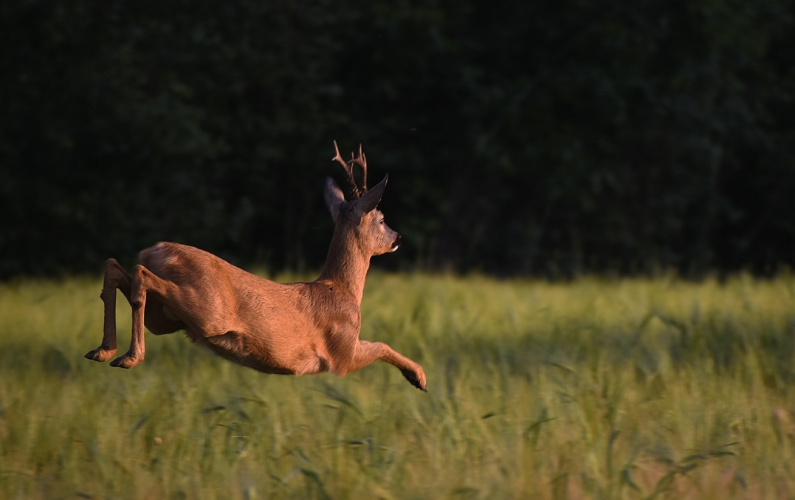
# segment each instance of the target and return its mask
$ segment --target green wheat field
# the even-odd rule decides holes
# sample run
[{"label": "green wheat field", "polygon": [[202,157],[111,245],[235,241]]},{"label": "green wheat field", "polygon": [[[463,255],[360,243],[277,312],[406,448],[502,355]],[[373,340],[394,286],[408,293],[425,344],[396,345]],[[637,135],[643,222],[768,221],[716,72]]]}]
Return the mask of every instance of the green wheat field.
[{"label": "green wheat field", "polygon": [[[101,279],[88,278],[0,283],[0,499],[242,499],[273,498],[498,499],[793,498],[795,494],[795,277],[786,274],[770,281],[745,276],[695,283],[665,276],[654,279],[582,279],[569,283],[413,274],[397,275],[370,273],[363,303],[362,339],[382,341],[421,363],[428,377],[428,394],[416,390],[392,367],[380,362],[340,379],[332,375],[296,377],[266,375],[226,362],[191,344],[181,333],[159,337],[148,334],[146,361],[129,371],[82,359],[84,353],[100,344],[102,323]],[[130,333],[130,307],[118,294],[119,353],[126,350]]]}]

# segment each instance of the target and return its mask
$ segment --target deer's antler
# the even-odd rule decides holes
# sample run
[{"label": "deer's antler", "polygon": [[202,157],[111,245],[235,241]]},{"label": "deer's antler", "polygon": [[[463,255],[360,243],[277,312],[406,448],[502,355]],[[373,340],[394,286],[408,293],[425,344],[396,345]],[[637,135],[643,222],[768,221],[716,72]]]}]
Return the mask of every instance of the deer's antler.
[{"label": "deer's antler", "polygon": [[360,142],[359,154],[358,158],[354,158],[353,153],[352,154],[352,159],[348,163],[352,166],[354,162],[361,167],[362,171],[362,192],[365,193],[367,192],[367,166],[366,157],[363,152],[361,143]]},{"label": "deer's antler", "polygon": [[[359,156],[355,157],[353,152],[351,160],[345,161],[341,156],[336,141],[334,141],[336,156],[332,158],[332,161],[337,161],[342,165],[347,175],[352,191],[352,195],[354,199],[358,199],[363,194],[367,192],[367,166],[366,157],[362,150],[362,146],[360,143]],[[353,171],[353,164],[359,165],[363,172],[362,179],[362,188],[361,193],[356,183]]]}]

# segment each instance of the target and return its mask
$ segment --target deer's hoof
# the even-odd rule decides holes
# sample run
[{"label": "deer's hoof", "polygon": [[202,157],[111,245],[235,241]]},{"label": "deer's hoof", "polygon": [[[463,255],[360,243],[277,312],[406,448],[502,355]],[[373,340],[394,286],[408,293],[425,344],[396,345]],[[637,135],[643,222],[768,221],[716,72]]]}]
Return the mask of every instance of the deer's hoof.
[{"label": "deer's hoof", "polygon": [[127,369],[131,368],[140,363],[143,359],[142,357],[138,358],[128,354],[115,359],[110,364],[111,366],[116,367]]},{"label": "deer's hoof", "polygon": [[87,359],[92,360],[100,362],[104,362],[111,358],[116,353],[116,349],[104,349],[101,347],[90,351],[83,356]]},{"label": "deer's hoof", "polygon": [[427,392],[426,383],[426,378],[424,373],[422,369],[418,367],[418,369],[416,372],[408,370],[401,370],[402,373],[407,380],[414,386],[422,391]]}]

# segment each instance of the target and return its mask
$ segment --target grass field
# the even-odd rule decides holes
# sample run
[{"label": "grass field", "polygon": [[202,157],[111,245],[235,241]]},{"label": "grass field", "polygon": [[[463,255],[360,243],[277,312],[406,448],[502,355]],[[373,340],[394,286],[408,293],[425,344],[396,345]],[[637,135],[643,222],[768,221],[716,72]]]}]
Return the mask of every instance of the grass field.
[{"label": "grass field", "polygon": [[[380,362],[341,379],[328,374],[301,378],[265,375],[228,363],[191,344],[182,334],[147,338],[147,359],[129,372],[81,358],[101,341],[102,309],[97,278],[0,284],[0,498],[161,498],[165,499],[344,498],[506,498],[793,498],[795,490],[795,277],[760,282],[745,276],[696,284],[665,277],[652,280],[582,280],[567,284],[437,276],[373,274],[368,280],[363,307],[362,338],[383,341],[422,364],[428,377],[428,395],[410,386],[394,368]],[[130,308],[119,294],[119,352],[126,350],[130,328]]]}]

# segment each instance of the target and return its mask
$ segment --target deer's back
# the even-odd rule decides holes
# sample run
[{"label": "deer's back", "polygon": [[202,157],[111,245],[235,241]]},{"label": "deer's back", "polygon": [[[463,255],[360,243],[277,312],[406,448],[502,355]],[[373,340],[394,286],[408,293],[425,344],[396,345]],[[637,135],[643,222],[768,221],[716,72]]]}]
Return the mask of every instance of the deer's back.
[{"label": "deer's back", "polygon": [[139,258],[140,263],[160,278],[174,284],[179,290],[182,309],[183,321],[212,335],[235,329],[246,329],[238,324],[242,318],[250,317],[258,312],[267,313],[280,307],[290,309],[286,295],[291,295],[285,286],[258,277],[241,269],[210,253],[190,246],[166,242],[161,242],[141,252]]}]

